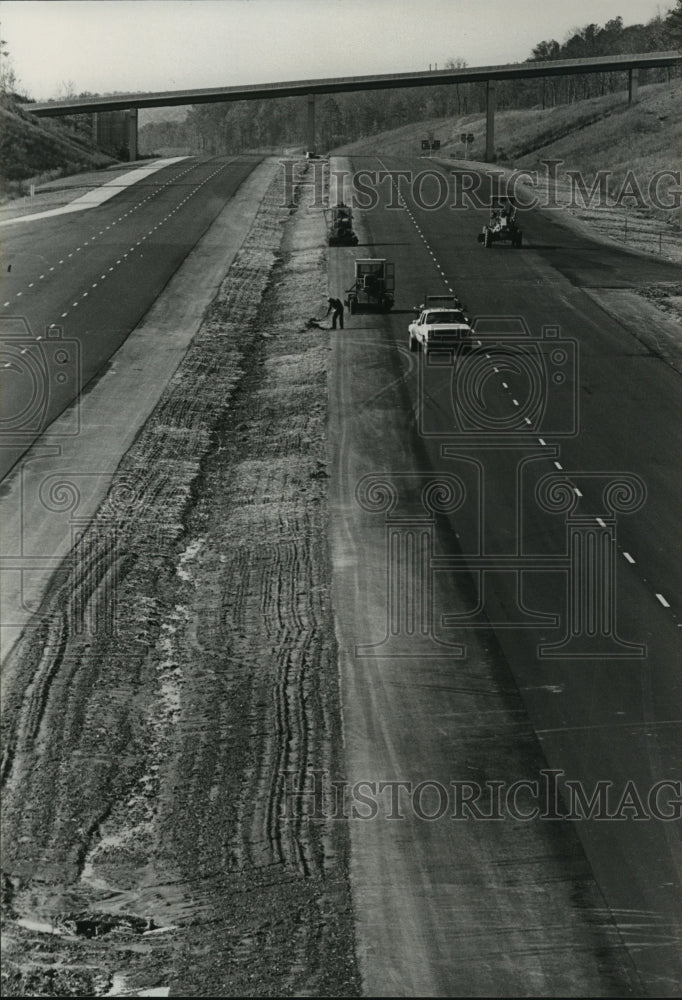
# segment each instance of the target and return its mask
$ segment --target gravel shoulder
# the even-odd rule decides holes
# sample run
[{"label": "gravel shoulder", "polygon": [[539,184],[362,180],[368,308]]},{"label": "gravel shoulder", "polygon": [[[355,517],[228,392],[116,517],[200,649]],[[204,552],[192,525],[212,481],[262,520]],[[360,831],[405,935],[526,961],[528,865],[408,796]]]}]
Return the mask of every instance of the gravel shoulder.
[{"label": "gravel shoulder", "polygon": [[341,777],[342,751],[335,640],[330,601],[326,443],[328,335],[304,321],[318,312],[327,292],[322,213],[308,211],[304,192],[298,210],[283,206],[283,179],[277,174],[207,317],[161,399],[117,470],[106,500],[78,544],[76,560],[57,573],[43,603],[41,627],[27,633],[12,653],[12,684],[4,701],[4,992],[6,996],[207,995],[358,995],[345,827],[292,806],[314,770]]}]

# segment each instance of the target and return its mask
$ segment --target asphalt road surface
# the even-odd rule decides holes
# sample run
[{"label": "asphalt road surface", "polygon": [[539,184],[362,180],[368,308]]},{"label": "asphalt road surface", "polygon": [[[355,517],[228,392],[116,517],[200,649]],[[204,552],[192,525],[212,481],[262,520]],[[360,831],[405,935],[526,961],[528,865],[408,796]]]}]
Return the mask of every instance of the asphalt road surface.
[{"label": "asphalt road surface", "polygon": [[[677,996],[681,987],[679,823],[668,822],[670,788],[651,798],[658,782],[680,779],[679,566],[675,545],[680,496],[680,377],[633,331],[599,306],[598,289],[677,279],[677,268],[586,241],[536,211],[523,220],[526,247],[482,249],[476,240],[485,212],[421,209],[406,188],[404,205],[386,209],[393,196],[384,183],[381,208],[364,214],[364,247],[329,251],[331,295],[349,287],[354,256],[386,256],[396,264],[397,300],[393,314],[352,316],[333,342],[330,443],[335,604],[338,623],[359,960],[367,995]],[[175,164],[92,211],[8,228],[0,305],[3,318],[3,477],[42,429],[97,377],[257,159],[219,158]],[[408,350],[407,328],[415,303],[451,288],[465,301],[482,345],[465,357],[426,360]],[[580,818],[582,797],[591,798],[599,782],[611,783],[592,818]],[[574,823],[558,818],[570,803],[564,777],[576,782]],[[374,169],[425,166],[368,159],[353,164]]]},{"label": "asphalt road surface", "polygon": [[[624,325],[599,305],[598,289],[678,280],[677,268],[587,240],[537,211],[522,216],[525,246],[484,248],[476,242],[486,211],[419,208],[407,183],[400,202],[385,180],[377,209],[356,214],[362,245],[330,252],[330,294],[338,295],[351,285],[353,257],[385,257],[396,263],[396,306],[391,315],[356,314],[335,341],[332,417],[334,567],[349,786],[364,782],[351,831],[360,964],[369,995],[678,995],[682,978],[680,943],[680,825],[663,817],[674,816],[675,787],[657,783],[680,780],[679,599],[682,583],[675,542],[681,501],[680,376],[649,347],[646,332]],[[409,353],[407,327],[424,295],[453,291],[465,302],[481,345],[458,359]],[[422,170],[426,163],[354,158],[352,168]],[[531,781],[521,810],[508,791],[519,781]],[[503,798],[498,820],[473,817],[492,814],[495,788]],[[478,812],[461,801],[481,788]],[[554,768],[562,792],[556,799],[547,772]],[[425,185],[422,200],[437,201],[438,187]],[[596,797],[592,817],[579,796]],[[575,822],[555,818],[573,808]]]},{"label": "asphalt road surface", "polygon": [[222,208],[261,158],[253,156],[182,160],[129,187],[105,204],[83,212],[16,224],[3,230],[3,262],[0,301],[2,421],[1,425],[0,478],[4,478],[23,452],[58,415],[71,405],[68,434],[79,433],[77,397],[104,369],[108,360],[134,328]]}]

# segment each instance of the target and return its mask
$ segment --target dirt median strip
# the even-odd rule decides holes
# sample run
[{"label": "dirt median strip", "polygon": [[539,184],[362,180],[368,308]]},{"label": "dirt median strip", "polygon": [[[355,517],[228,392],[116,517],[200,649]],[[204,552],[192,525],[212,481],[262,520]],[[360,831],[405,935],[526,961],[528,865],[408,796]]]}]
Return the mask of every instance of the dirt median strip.
[{"label": "dirt median strip", "polygon": [[[2,685],[6,684],[8,652],[38,607],[56,564],[71,550],[71,520],[77,515],[80,524],[89,522],[103,499],[116,468],[161,397],[201,325],[207,308],[219,291],[226,272],[251,229],[256,210],[278,166],[273,160],[259,164],[235,193],[135,329],[109,361],[97,380],[90,384],[77,402],[79,433],[71,436],[69,411],[50,426],[47,438],[58,443],[58,448],[45,449],[41,440],[20,460],[4,483],[0,504],[0,551],[5,555],[41,553],[29,572],[1,572],[3,611],[0,633],[3,660]],[[77,499],[77,505],[43,503],[45,483],[58,482]]]},{"label": "dirt median strip", "polygon": [[305,326],[326,299],[322,214],[283,207],[283,180],[278,174],[202,328],[151,417],[118,469],[107,499],[79,544],[80,561],[57,576],[43,607],[43,623],[14,650],[16,682],[5,701],[5,995],[102,995],[156,988],[186,995],[357,995],[345,824],[289,817],[288,804],[314,768],[336,775],[341,758],[335,639],[331,615],[325,452],[328,344],[326,333]]}]

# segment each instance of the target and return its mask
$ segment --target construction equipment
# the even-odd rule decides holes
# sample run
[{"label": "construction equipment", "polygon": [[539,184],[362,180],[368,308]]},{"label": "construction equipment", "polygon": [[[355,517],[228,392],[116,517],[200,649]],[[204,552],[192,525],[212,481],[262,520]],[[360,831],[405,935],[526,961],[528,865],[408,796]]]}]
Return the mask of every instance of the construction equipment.
[{"label": "construction equipment", "polygon": [[377,258],[355,259],[355,282],[346,292],[345,304],[351,314],[361,311],[374,310],[388,312],[393,307],[395,284],[394,264],[385,259]]},{"label": "construction equipment", "polygon": [[483,227],[477,238],[479,243],[483,243],[486,248],[499,241],[510,241],[513,247],[518,248],[522,247],[523,234],[516,221],[516,209],[508,198],[498,198],[493,200],[489,223]]},{"label": "construction equipment", "polygon": [[325,210],[325,220],[327,224],[329,246],[357,246],[358,238],[352,229],[352,212],[350,207],[346,206],[342,201],[339,204]]}]

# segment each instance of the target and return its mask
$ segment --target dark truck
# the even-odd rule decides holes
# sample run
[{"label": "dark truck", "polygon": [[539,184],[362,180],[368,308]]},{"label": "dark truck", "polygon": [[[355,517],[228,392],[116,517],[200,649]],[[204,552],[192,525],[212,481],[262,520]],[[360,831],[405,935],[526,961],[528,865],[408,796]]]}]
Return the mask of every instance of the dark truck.
[{"label": "dark truck", "polygon": [[478,235],[477,240],[487,248],[496,242],[502,241],[511,242],[512,247],[521,248],[523,240],[523,234],[517,223],[516,214],[516,208],[508,198],[500,198],[493,201],[489,221]]}]

